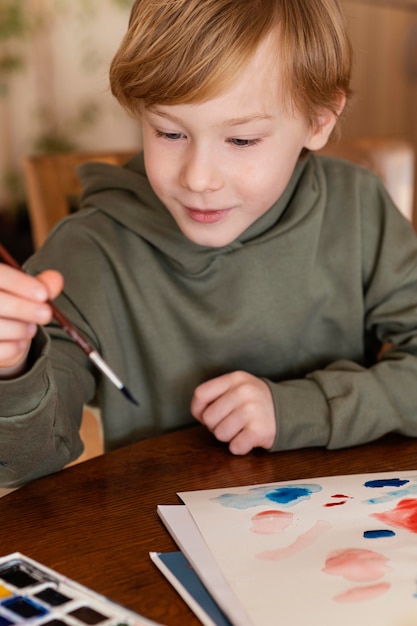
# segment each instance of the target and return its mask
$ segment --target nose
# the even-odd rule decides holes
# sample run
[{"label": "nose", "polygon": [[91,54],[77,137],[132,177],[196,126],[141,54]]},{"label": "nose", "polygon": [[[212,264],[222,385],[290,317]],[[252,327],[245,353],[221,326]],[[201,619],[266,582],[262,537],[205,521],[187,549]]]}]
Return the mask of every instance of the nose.
[{"label": "nose", "polygon": [[213,151],[207,146],[204,147],[190,146],[186,154],[181,168],[180,181],[181,185],[191,191],[198,193],[214,191],[220,189],[223,185],[223,176],[220,165]]}]

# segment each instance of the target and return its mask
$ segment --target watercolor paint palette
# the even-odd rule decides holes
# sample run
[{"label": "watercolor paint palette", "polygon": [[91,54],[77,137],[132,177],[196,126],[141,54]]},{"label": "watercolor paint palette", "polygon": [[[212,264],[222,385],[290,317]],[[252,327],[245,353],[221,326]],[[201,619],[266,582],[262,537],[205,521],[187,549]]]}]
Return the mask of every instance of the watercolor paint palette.
[{"label": "watercolor paint palette", "polygon": [[26,626],[96,626],[148,626],[156,623],[132,612],[68,578],[17,552],[0,558],[0,626],[14,626],[18,624]]}]

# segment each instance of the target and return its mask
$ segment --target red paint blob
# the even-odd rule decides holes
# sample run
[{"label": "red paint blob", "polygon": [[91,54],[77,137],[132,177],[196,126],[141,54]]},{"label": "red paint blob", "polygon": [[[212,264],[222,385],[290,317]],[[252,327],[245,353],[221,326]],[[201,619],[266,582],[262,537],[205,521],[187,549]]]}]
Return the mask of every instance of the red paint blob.
[{"label": "red paint blob", "polygon": [[384,512],[371,514],[371,516],[391,526],[403,528],[413,533],[417,533],[417,499],[409,498],[399,501],[394,509]]}]

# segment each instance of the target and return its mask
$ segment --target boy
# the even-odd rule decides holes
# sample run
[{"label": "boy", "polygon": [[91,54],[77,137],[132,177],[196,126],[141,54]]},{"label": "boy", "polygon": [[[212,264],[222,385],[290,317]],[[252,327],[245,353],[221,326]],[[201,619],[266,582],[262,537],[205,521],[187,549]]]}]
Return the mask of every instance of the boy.
[{"label": "boy", "polygon": [[[339,447],[364,443],[391,431],[417,436],[417,241],[410,225],[401,217],[375,175],[349,164],[313,155],[328,141],[349,94],[351,52],[337,0],[135,0],[127,33],[112,63],[110,75],[113,94],[141,123],[144,151],[122,169],[95,163],[82,167],[83,210],[62,223],[26,266],[37,279],[0,266],[0,470],[2,483],[11,486],[59,469],[82,452],[78,432],[83,404],[96,401],[101,408],[106,450],[199,420],[236,454],[245,454],[257,446],[273,451],[304,446]],[[64,278],[65,290],[56,301],[140,401],[140,408],[129,404],[111,383],[99,376],[80,349],[53,322],[45,300],[60,295]],[[379,359],[383,344],[392,344]]]}]

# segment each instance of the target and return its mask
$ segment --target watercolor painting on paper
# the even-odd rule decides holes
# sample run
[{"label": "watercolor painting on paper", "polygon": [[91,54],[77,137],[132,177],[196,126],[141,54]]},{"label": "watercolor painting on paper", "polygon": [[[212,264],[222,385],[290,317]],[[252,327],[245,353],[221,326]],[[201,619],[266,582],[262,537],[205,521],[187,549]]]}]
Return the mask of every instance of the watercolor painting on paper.
[{"label": "watercolor painting on paper", "polygon": [[370,626],[409,626],[417,624],[417,472],[406,472],[329,477],[218,490],[205,490],[179,493],[226,580],[254,626],[268,626],[279,623],[296,626],[307,623],[312,626],[366,624]]}]

